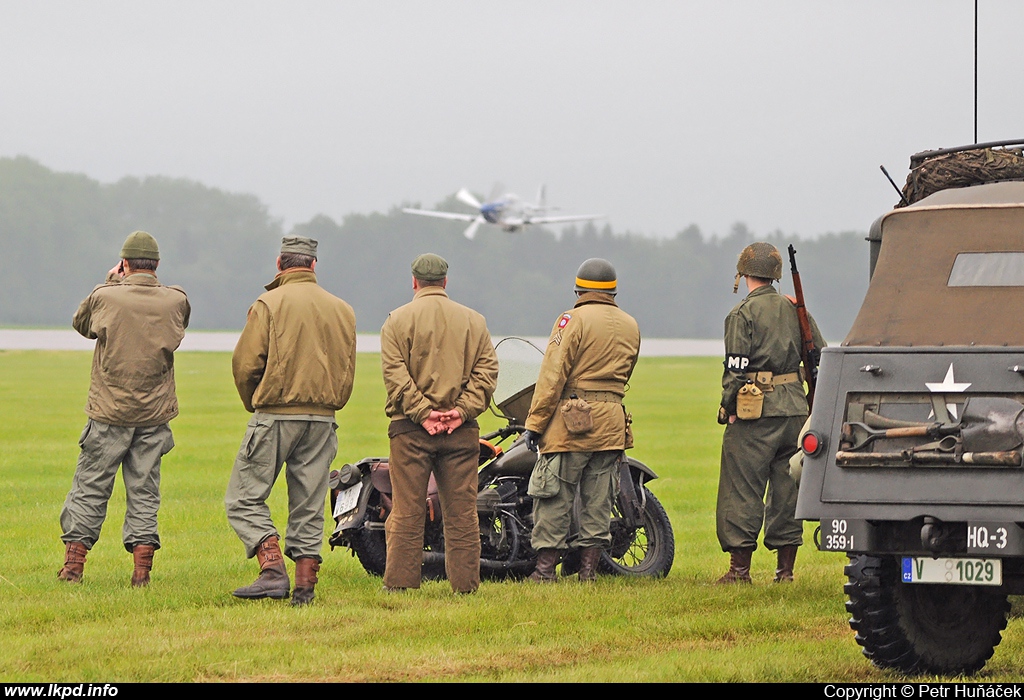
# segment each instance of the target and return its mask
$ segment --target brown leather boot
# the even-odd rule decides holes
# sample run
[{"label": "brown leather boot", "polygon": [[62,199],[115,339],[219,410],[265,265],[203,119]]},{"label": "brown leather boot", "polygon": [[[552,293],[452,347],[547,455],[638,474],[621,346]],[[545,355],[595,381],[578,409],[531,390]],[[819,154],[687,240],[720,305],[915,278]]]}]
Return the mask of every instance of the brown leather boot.
[{"label": "brown leather boot", "polygon": [[791,582],[795,579],[793,573],[798,546],[787,546],[779,547],[777,551],[777,567],[775,574],[774,582],[778,583]]},{"label": "brown leather boot", "polygon": [[584,582],[594,582],[597,578],[597,568],[600,558],[602,549],[598,547],[589,547],[580,550],[580,568],[578,574],[579,581]]},{"label": "brown leather boot", "polygon": [[257,546],[256,556],[261,569],[259,576],[253,584],[232,591],[234,596],[247,599],[258,599],[262,598],[283,599],[289,596],[290,582],[279,545],[279,540],[277,536],[269,536]]},{"label": "brown leather boot", "polygon": [[718,585],[741,583],[742,584],[748,584],[752,583],[750,573],[751,559],[754,548],[742,548],[730,551],[730,568],[717,582]]},{"label": "brown leather boot", "polygon": [[150,574],[153,564],[154,553],[156,548],[152,545],[136,544],[133,548],[132,552],[134,564],[134,568],[131,580],[131,587],[144,587],[149,585],[150,581]]},{"label": "brown leather boot", "polygon": [[557,581],[555,569],[561,558],[561,552],[556,549],[542,549],[538,551],[538,556],[535,570],[528,578],[530,581],[542,583],[552,583]]},{"label": "brown leather boot", "polygon": [[295,577],[295,584],[291,603],[293,606],[308,605],[314,598],[314,589],[318,579],[317,575],[321,564],[317,559],[310,557],[303,557],[296,560]]},{"label": "brown leather boot", "polygon": [[82,581],[84,566],[88,550],[84,544],[80,542],[67,542],[66,547],[65,558],[63,566],[59,571],[57,575],[57,579],[73,583],[78,583]]}]

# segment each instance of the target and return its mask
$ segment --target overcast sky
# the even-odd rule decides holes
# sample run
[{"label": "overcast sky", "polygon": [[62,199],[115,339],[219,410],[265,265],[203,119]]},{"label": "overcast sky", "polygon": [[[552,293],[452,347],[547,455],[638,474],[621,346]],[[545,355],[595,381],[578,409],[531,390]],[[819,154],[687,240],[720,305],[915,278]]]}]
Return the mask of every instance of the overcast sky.
[{"label": "overcast sky", "polygon": [[[912,152],[971,143],[974,136],[974,0],[785,0],[651,1],[315,1],[31,2],[0,0],[0,156],[27,155],[56,170],[81,172],[109,183],[129,174],[183,177],[228,190],[255,193],[289,226],[323,212],[337,219],[414,201],[428,207],[463,186],[486,195],[497,181],[530,200],[542,182],[561,213],[605,213],[614,229],[668,236],[694,222],[707,234],[725,234],[737,220],[759,233],[777,230],[808,236],[831,231],[864,230],[897,199],[877,167],[883,163],[902,186]],[[980,0],[979,141],[1024,138],[1023,1]]]}]

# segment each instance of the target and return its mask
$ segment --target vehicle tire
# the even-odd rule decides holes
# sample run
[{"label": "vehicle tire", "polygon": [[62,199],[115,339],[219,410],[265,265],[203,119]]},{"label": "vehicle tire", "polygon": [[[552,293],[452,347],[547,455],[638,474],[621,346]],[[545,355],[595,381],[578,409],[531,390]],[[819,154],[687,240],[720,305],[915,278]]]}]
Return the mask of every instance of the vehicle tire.
[{"label": "vehicle tire", "polygon": [[598,568],[602,573],[641,577],[665,577],[673,565],[675,549],[674,534],[666,511],[656,497],[644,486],[645,506],[639,527],[632,530],[624,527],[616,509],[612,521],[612,542],[609,548],[603,552]]},{"label": "vehicle tire", "polygon": [[865,656],[880,668],[892,668],[907,674],[967,675],[981,670],[1001,640],[1001,632],[1006,626],[1009,604],[1006,594],[983,587],[940,584],[905,584],[900,581],[898,561],[895,557],[852,556],[844,571],[849,580],[843,588],[848,597],[846,607],[851,616],[849,623]]},{"label": "vehicle tire", "polygon": [[367,572],[373,575],[382,577],[385,571],[386,561],[386,545],[385,534],[382,529],[368,529],[364,526],[353,531],[350,536],[352,549],[355,553],[360,563]]}]

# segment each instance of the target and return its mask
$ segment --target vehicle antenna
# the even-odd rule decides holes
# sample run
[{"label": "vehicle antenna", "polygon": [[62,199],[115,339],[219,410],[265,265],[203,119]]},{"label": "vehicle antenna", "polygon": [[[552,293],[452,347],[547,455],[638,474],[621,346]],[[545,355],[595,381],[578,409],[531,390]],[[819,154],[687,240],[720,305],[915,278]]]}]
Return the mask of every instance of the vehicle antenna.
[{"label": "vehicle antenna", "polygon": [[881,170],[888,180],[892,185],[899,195],[904,205],[907,206],[910,204],[899,188],[893,180],[887,171],[884,166],[880,165]]}]

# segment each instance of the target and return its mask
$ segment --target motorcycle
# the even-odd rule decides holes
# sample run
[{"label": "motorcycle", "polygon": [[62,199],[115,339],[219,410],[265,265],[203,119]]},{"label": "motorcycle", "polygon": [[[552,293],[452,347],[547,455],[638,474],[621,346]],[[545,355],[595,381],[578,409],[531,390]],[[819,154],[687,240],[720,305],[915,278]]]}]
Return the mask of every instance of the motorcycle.
[{"label": "motorcycle", "polygon": [[[504,427],[480,437],[477,508],[481,540],[481,577],[489,579],[522,578],[533,572],[537,556],[531,545],[533,499],[526,491],[537,456],[527,449],[523,435],[543,351],[521,338],[505,338],[495,346],[500,365],[499,384],[490,410],[508,423]],[[629,576],[666,577],[674,561],[675,545],[672,527],[664,507],[645,485],[658,476],[646,465],[624,454],[618,468],[618,479],[611,520],[611,545],[603,552],[597,569],[602,573]],[[386,559],[384,524],[392,509],[392,491],[387,457],[371,457],[330,472],[330,490],[332,511],[336,526],[329,540],[330,547],[348,547],[368,573],[383,577]],[[432,474],[428,486],[422,573],[425,579],[444,579],[444,539],[437,485]],[[563,577],[579,571],[579,555],[571,548],[560,564]],[[575,534],[580,502],[577,494],[570,543]],[[512,438],[506,451],[501,445]]]}]

